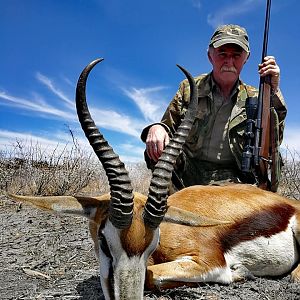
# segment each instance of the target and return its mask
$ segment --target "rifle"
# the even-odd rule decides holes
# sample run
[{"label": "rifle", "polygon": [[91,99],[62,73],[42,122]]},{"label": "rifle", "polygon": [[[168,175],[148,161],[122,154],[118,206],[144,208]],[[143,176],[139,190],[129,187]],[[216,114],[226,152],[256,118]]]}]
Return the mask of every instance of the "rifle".
[{"label": "rifle", "polygon": [[[265,77],[260,77],[258,98],[251,97],[246,100],[246,109],[247,117],[245,135],[245,142],[242,157],[242,164],[241,169],[246,174],[252,172],[254,172],[260,188],[270,190],[276,193],[279,182],[280,156],[278,147],[279,133],[278,127],[279,123],[278,117],[273,105],[271,95],[270,76]],[[270,16],[271,0],[267,0],[265,22],[262,56],[261,62],[263,62],[267,52],[269,25]]]}]

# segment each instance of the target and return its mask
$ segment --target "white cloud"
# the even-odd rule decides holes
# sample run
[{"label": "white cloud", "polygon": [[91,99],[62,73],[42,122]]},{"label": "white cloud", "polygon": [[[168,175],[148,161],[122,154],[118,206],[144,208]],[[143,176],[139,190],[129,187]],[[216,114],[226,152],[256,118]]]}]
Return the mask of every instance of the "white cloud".
[{"label": "white cloud", "polygon": [[67,83],[70,87],[75,88],[76,86],[70,79],[64,76],[62,76],[63,81]]},{"label": "white cloud", "polygon": [[[164,103],[162,93],[167,87],[160,86],[145,88],[137,88],[127,85],[128,89],[122,89],[123,93],[133,101],[140,110],[143,115],[140,119],[133,116],[120,113],[114,110],[107,110],[96,107],[90,107],[91,114],[96,124],[99,128],[121,133],[134,137],[133,142],[140,143],[140,134],[142,129],[151,122],[160,120],[167,103]],[[79,145],[92,151],[88,142],[82,133],[75,110],[74,102],[67,97],[64,92],[57,88],[54,82],[46,76],[38,72],[36,75],[38,82],[43,84],[52,93],[68,105],[59,109],[57,101],[53,102],[57,106],[50,105],[48,99],[34,91],[30,91],[31,95],[30,98],[12,95],[4,91],[0,91],[0,105],[4,105],[13,108],[21,108],[15,111],[23,114],[27,111],[33,116],[58,120],[72,124],[76,140]],[[32,128],[34,134],[30,132],[15,132],[7,130],[0,130],[0,150],[15,147],[17,141],[22,141],[25,143],[38,143],[40,147],[50,152],[54,149],[64,147],[68,144],[73,145],[72,136],[67,132],[53,132],[44,135],[41,128]],[[143,147],[138,147],[129,144],[118,146],[123,160],[129,162],[138,162],[143,160]]]},{"label": "white cloud", "polygon": [[40,114],[45,114],[54,116],[69,120],[73,120],[76,118],[75,117],[74,113],[70,113],[62,110],[60,110],[46,103],[46,101],[41,97],[36,94],[35,95],[35,100],[30,100],[23,98],[17,97],[9,94],[3,91],[0,91],[0,101],[1,99],[0,104],[14,107],[18,107],[27,110],[34,111]]},{"label": "white cloud", "polygon": [[[57,96],[67,103],[68,105],[67,109],[59,109],[48,104],[44,98],[37,93],[33,93],[33,96],[31,100],[14,96],[0,90],[0,104],[12,107],[17,107],[23,110],[31,111],[35,112],[37,117],[50,118],[54,116],[62,120],[77,123],[79,126],[77,116],[74,110],[74,103],[64,96],[64,94],[56,88],[54,84],[45,76],[39,74],[38,77],[40,82],[42,82]],[[94,119],[97,126],[114,131],[126,134],[139,138],[140,132],[147,124],[145,120],[141,119],[136,119],[128,115],[120,114],[118,112],[111,110],[105,110],[94,107],[90,107],[91,114]],[[149,89],[153,92],[157,91],[157,87],[153,89]]]},{"label": "white cloud", "polygon": [[143,88],[137,88],[131,87],[133,88],[127,89],[123,88],[124,93],[131,99],[133,100],[140,110],[146,120],[152,122],[156,122],[160,120],[165,109],[167,104],[162,98],[164,97],[158,93],[167,88],[163,86],[157,86],[159,87]]},{"label": "white cloud", "polygon": [[36,77],[38,80],[39,81],[47,87],[47,88],[61,99],[67,103],[69,108],[74,109],[74,101],[69,99],[66,95],[53,84],[52,80],[47,77],[44,75],[38,72],[37,71]]},{"label": "white cloud", "polygon": [[212,14],[209,14],[207,18],[208,24],[212,26],[214,28],[218,27],[220,25],[229,23],[237,16],[241,17],[240,16],[249,12],[250,11],[255,10],[257,6],[264,3],[264,1],[260,0],[244,0],[240,1],[236,1],[230,6],[221,6],[219,10]]},{"label": "white cloud", "polygon": [[[93,117],[97,126],[118,132],[124,133],[135,137],[139,137],[141,129],[146,126],[146,122],[142,120],[138,120],[131,117],[127,115],[122,115],[112,110],[103,110],[96,108],[91,107],[90,110]],[[78,118],[74,112],[63,110],[58,109],[47,104],[45,100],[36,94],[33,100],[29,100],[13,96],[8,94],[4,92],[0,92],[0,98],[6,101],[1,103],[10,106],[22,108],[22,109],[37,112],[37,117],[44,116],[54,116],[61,119],[65,121],[78,122]]]},{"label": "white cloud", "polygon": [[201,9],[202,7],[202,5],[201,0],[191,0],[192,4],[192,6],[198,9]]},{"label": "white cloud", "polygon": [[160,85],[158,86],[142,88],[138,87],[136,83],[140,82],[140,78],[135,78],[133,76],[120,72],[120,70],[110,67],[106,67],[105,72],[107,81],[108,79],[114,86],[117,82],[120,90],[129,98],[134,102],[139,109],[143,116],[144,120],[148,123],[155,122],[159,121],[170,100],[170,97],[165,95],[164,91],[166,91],[169,87]]},{"label": "white cloud", "polygon": [[91,108],[91,113],[95,122],[99,127],[127,134],[138,138],[140,136],[140,132],[143,127],[146,126],[145,122],[133,119],[127,115],[122,115],[112,110],[102,110],[95,108]]}]

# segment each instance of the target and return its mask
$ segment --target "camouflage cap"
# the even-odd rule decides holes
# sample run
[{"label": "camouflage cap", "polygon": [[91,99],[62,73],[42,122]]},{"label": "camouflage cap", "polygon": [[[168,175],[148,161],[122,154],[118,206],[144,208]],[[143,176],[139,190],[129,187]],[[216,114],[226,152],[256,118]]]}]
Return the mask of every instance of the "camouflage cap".
[{"label": "camouflage cap", "polygon": [[228,44],[236,44],[243,48],[246,52],[250,52],[250,50],[248,36],[246,29],[238,25],[234,25],[230,24],[228,25],[223,25],[218,27],[215,31],[211,38],[209,45],[210,46],[214,46],[212,47],[217,48],[223,45]]}]

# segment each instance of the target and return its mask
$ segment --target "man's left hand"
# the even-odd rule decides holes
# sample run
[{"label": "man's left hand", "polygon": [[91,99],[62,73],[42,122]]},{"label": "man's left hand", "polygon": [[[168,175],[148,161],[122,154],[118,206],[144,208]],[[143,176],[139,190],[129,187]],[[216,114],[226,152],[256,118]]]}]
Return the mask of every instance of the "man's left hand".
[{"label": "man's left hand", "polygon": [[275,57],[273,56],[267,56],[264,58],[264,62],[261,64],[259,64],[259,72],[260,76],[264,77],[265,76],[270,75],[271,82],[271,86],[274,94],[275,93],[277,92],[279,88],[280,74],[280,69],[276,62]]}]

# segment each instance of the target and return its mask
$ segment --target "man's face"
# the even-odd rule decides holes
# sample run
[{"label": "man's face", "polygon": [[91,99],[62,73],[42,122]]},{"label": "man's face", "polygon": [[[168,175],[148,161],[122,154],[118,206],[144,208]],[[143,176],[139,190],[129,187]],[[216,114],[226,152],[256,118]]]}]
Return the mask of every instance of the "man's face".
[{"label": "man's face", "polygon": [[244,65],[247,60],[248,56],[247,52],[237,45],[233,44],[227,44],[217,48],[210,47],[208,52],[208,56],[211,63],[213,67],[213,73],[214,77],[217,82],[228,83],[233,83],[237,80]]}]

